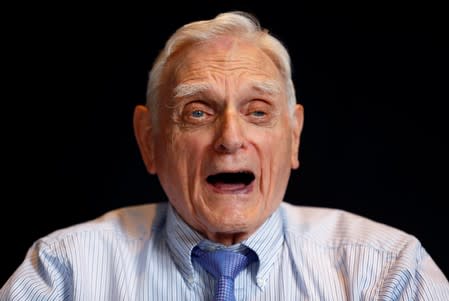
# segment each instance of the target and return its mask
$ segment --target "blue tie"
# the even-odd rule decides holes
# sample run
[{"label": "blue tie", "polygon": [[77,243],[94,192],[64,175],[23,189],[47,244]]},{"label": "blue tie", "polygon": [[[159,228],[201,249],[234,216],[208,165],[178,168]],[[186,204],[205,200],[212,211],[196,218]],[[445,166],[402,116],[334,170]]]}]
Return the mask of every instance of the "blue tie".
[{"label": "blue tie", "polygon": [[256,260],[256,256],[254,252],[248,249],[247,255],[220,249],[215,251],[209,252],[204,251],[197,247],[195,247],[192,252],[192,258],[198,262],[201,266],[216,279],[215,286],[214,301],[235,301],[234,288],[234,280],[237,275],[252,262]]}]

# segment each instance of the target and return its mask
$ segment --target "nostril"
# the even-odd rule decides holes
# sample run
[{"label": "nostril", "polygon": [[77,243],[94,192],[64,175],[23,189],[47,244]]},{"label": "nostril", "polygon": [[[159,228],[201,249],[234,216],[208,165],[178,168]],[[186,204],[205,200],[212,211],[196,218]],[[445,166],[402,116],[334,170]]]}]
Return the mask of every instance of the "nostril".
[{"label": "nostril", "polygon": [[222,142],[224,141],[222,141],[216,144],[216,148],[215,146],[216,151],[223,153],[232,153],[238,150],[243,147],[243,142],[240,140],[235,140],[231,141]]}]

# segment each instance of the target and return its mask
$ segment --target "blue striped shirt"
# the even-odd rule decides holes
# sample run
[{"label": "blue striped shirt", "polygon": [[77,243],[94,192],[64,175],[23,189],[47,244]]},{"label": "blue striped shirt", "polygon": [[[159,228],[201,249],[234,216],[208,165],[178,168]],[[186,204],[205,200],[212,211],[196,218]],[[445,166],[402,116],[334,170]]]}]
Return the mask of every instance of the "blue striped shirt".
[{"label": "blue striped shirt", "polygon": [[[246,240],[229,247],[237,252],[242,248],[251,248],[260,259],[238,275],[235,281],[235,293],[238,300],[449,300],[449,283],[442,272],[416,238],[399,230],[341,210],[296,206],[284,202],[260,228]],[[131,300],[211,300],[215,281],[200,265],[191,261],[190,253],[197,244],[206,249],[224,247],[215,243],[205,240],[203,236],[186,225],[168,203],[133,206],[112,211],[95,220],[59,230],[36,241],[29,250],[24,261],[0,290],[0,301],[25,300]]]}]

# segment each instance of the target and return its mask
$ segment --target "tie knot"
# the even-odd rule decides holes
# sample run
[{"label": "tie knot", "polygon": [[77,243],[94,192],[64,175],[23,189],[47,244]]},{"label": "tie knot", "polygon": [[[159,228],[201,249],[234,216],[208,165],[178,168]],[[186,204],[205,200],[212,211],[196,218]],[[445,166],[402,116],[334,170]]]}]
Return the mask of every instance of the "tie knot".
[{"label": "tie knot", "polygon": [[209,252],[201,250],[201,249],[197,247],[193,250],[192,255],[193,259],[197,261],[203,268],[211,274],[217,279],[221,277],[227,277],[233,279],[255,259],[255,254],[251,251],[247,254],[243,254],[226,250],[221,249],[214,251]]},{"label": "tie knot", "polygon": [[192,259],[196,261],[209,273],[216,279],[215,284],[214,301],[235,301],[234,290],[234,279],[246,266],[256,259],[256,254],[248,248],[246,254],[239,253],[220,249],[215,251],[210,252],[202,251],[199,247],[195,247],[192,252]]}]

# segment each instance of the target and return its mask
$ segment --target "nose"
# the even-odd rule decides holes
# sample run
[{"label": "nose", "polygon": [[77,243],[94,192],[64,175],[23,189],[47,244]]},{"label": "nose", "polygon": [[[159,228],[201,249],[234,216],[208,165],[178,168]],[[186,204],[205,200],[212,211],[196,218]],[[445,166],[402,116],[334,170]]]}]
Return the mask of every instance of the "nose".
[{"label": "nose", "polygon": [[221,119],[217,127],[217,133],[214,145],[215,151],[222,153],[234,153],[245,146],[245,138],[244,136],[242,122],[236,112],[226,112]]}]

